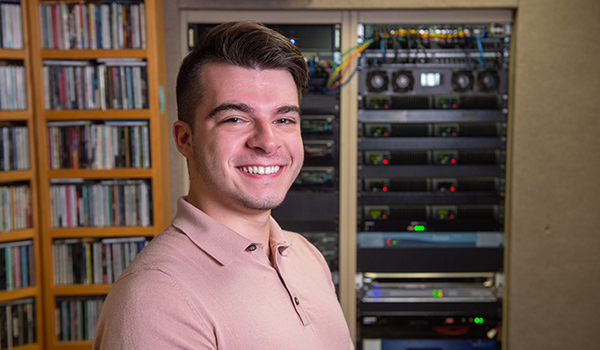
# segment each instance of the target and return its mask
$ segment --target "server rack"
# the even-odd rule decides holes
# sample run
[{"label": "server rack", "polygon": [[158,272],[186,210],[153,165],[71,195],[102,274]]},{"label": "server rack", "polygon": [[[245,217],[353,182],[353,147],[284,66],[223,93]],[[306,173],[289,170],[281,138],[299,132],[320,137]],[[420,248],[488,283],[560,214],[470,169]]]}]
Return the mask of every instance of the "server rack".
[{"label": "server rack", "polygon": [[509,51],[511,23],[487,23],[359,24],[358,32],[361,54],[358,76],[357,245],[357,301],[358,349],[499,349],[501,345],[498,334],[501,327],[504,241],[504,212]]}]

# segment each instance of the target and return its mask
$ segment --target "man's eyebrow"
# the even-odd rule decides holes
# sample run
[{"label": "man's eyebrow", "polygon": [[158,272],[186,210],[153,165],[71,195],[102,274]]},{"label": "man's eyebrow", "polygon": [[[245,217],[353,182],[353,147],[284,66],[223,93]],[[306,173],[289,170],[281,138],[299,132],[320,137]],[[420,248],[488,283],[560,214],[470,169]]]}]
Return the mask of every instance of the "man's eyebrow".
[{"label": "man's eyebrow", "polygon": [[301,111],[299,107],[292,105],[288,105],[290,106],[283,106],[279,108],[278,107],[277,114],[286,114],[291,112],[295,112],[299,115],[301,115]]},{"label": "man's eyebrow", "polygon": [[215,108],[208,114],[207,118],[211,118],[220,113],[224,111],[235,110],[233,111],[238,111],[246,113],[249,113],[253,111],[251,107],[246,104],[242,103],[237,104],[235,103],[225,103],[220,105]]}]

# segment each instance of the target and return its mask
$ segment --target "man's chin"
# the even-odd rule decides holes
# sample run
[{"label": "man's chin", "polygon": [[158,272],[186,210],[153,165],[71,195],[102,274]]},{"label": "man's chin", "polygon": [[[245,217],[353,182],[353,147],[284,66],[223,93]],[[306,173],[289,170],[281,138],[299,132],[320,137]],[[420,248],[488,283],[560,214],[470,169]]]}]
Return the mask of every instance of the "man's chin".
[{"label": "man's chin", "polygon": [[240,204],[245,208],[254,211],[266,211],[274,209],[280,206],[284,202],[285,196],[280,198],[265,198],[257,199],[255,198],[251,199],[245,198],[240,201]]}]

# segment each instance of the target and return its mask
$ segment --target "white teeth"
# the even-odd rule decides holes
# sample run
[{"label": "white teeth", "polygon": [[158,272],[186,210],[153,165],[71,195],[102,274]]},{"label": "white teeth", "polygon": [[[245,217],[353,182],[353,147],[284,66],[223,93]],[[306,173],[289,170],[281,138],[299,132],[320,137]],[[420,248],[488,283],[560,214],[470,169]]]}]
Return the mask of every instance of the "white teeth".
[{"label": "white teeth", "polygon": [[281,168],[278,166],[270,166],[266,167],[260,166],[250,166],[248,167],[244,167],[241,169],[245,172],[252,174],[268,175],[274,173],[275,173]]}]

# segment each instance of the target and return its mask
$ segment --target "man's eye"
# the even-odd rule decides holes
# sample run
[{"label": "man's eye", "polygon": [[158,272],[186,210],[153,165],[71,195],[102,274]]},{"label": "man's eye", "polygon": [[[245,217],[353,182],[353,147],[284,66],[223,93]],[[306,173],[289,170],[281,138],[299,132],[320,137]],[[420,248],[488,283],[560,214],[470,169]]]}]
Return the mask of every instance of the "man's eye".
[{"label": "man's eye", "polygon": [[287,118],[281,118],[275,121],[280,124],[291,124],[295,123],[295,121],[291,119]]},{"label": "man's eye", "polygon": [[221,121],[221,123],[239,123],[243,121],[241,118],[235,117],[230,117],[232,118],[228,118]]}]

